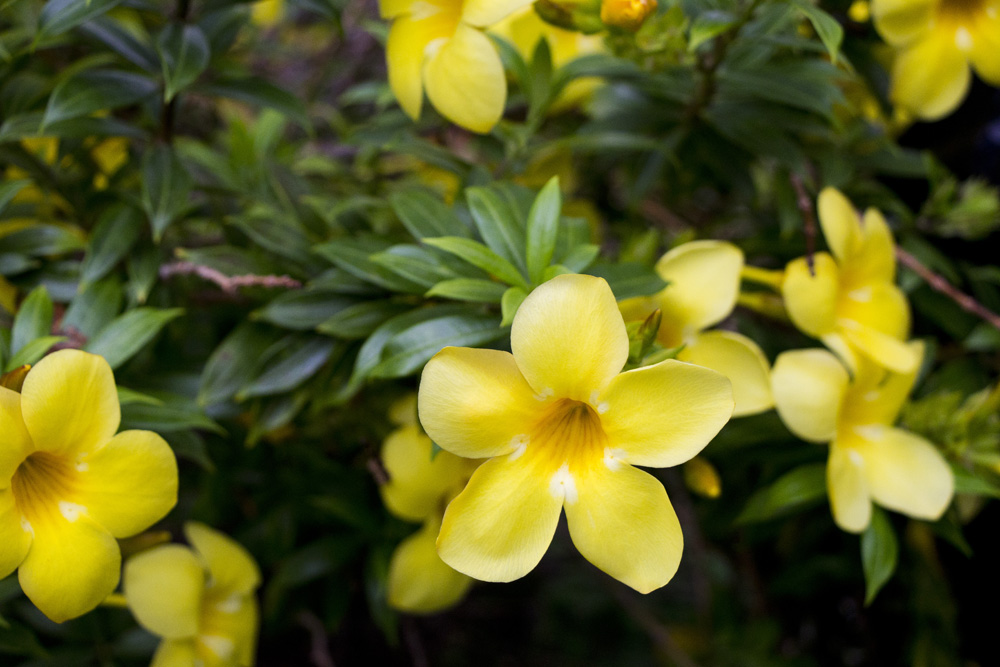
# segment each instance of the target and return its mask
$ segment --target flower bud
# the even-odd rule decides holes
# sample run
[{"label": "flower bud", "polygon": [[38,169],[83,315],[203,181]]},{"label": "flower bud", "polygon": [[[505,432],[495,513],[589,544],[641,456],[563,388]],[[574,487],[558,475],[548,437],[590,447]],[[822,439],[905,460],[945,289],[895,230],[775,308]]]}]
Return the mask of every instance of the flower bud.
[{"label": "flower bud", "polygon": [[691,491],[706,498],[717,498],[721,493],[721,480],[714,466],[703,457],[697,456],[683,465],[683,475],[686,484]]},{"label": "flower bud", "polygon": [[638,31],[648,16],[657,9],[657,0],[603,0],[600,15],[602,22],[607,26],[620,28],[632,32]]}]

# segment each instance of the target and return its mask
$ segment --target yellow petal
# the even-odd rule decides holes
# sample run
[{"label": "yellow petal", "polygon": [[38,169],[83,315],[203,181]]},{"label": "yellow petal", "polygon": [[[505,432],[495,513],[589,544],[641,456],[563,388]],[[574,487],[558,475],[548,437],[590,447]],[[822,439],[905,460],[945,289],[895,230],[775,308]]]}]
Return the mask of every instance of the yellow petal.
[{"label": "yellow petal", "polygon": [[871,8],[876,29],[887,42],[894,45],[902,45],[910,42],[924,34],[929,30],[937,3],[937,0],[872,0]]},{"label": "yellow petal", "polygon": [[392,19],[412,11],[413,6],[418,0],[379,0],[379,9],[381,18],[386,19]]},{"label": "yellow petal", "polygon": [[892,425],[911,391],[917,376],[924,353],[924,344],[918,340],[907,344],[919,361],[907,373],[878,372],[879,367],[872,368],[876,363],[867,360],[861,366],[855,376],[856,388],[849,392],[844,402],[841,419],[844,423],[860,425],[873,424]]},{"label": "yellow petal", "polygon": [[837,307],[837,324],[846,331],[853,329],[855,325],[874,330],[901,341],[908,336],[910,325],[909,304],[901,290],[893,284],[886,282],[878,282],[844,293]]},{"label": "yellow petal", "polygon": [[905,342],[869,327],[858,326],[851,328],[842,328],[842,334],[849,344],[873,361],[887,368],[899,373],[906,373],[912,371],[919,362],[919,358]]},{"label": "yellow petal", "polygon": [[771,374],[772,389],[776,408],[782,420],[792,433],[803,439],[816,442],[830,442],[835,436],[842,401],[849,383],[849,375],[844,367],[832,353],[818,349],[786,351],[778,356]]},{"label": "yellow petal", "polygon": [[78,502],[86,507],[90,516],[117,538],[129,537],[144,530],[167,514],[177,502],[178,473],[176,460],[172,450],[162,437],[150,431],[131,430],[118,434],[103,447],[82,459],[76,468],[80,470]]},{"label": "yellow petal", "polygon": [[462,4],[462,21],[470,25],[482,28],[488,27],[500,21],[509,15],[531,4],[534,0],[465,0]]},{"label": "yellow petal", "polygon": [[524,576],[536,566],[549,546],[556,528],[565,496],[565,485],[554,477],[557,473],[544,465],[546,458],[533,456],[533,449],[516,458],[506,457],[492,459],[478,468],[463,492],[450,503],[445,513],[437,544],[440,558],[455,570],[484,581],[507,582]]},{"label": "yellow petal", "polygon": [[971,48],[968,55],[973,67],[981,78],[992,86],[1000,86],[1000,3],[993,0],[984,10],[976,14],[973,27],[970,31],[972,40]]},{"label": "yellow petal", "polygon": [[862,226],[855,251],[840,267],[842,284],[848,289],[874,283],[892,283],[895,278],[895,246],[892,234],[882,214],[875,209],[868,209],[864,214]]},{"label": "yellow petal", "polygon": [[4,387],[0,387],[0,432],[2,439],[0,443],[0,489],[5,489],[9,487],[12,477],[23,460],[34,450],[34,446],[23,422],[21,408],[21,398],[20,394]]},{"label": "yellow petal", "polygon": [[610,454],[630,464],[655,467],[674,466],[689,460],[701,451],[729,420],[734,406],[731,383],[725,376],[706,368],[674,360],[668,360],[658,364],[626,372],[616,377],[601,398],[601,424],[607,436]]},{"label": "yellow petal", "polygon": [[407,16],[403,16],[395,20],[390,28],[386,43],[386,54],[389,84],[402,108],[413,120],[419,118],[423,97],[422,75],[427,47],[433,40],[447,38],[455,28],[454,21],[450,21],[447,14],[436,13],[426,17],[417,19]]},{"label": "yellow petal", "polygon": [[418,532],[404,540],[392,554],[388,576],[388,600],[390,605],[399,610],[411,613],[432,613],[446,609],[456,604],[462,599],[472,583],[472,579],[446,565],[437,554],[436,545],[440,520],[427,521]]},{"label": "yellow petal", "polygon": [[828,253],[814,253],[814,272],[810,271],[809,265],[805,257],[794,260],[787,265],[782,291],[789,317],[796,326],[806,334],[818,338],[834,329],[839,284],[839,270],[834,260]]},{"label": "yellow petal", "polygon": [[77,617],[93,609],[113,591],[119,580],[121,558],[118,545],[112,535],[83,513],[71,513],[71,520],[60,514],[45,522],[37,521],[33,523],[34,537],[31,547],[19,570],[19,579],[22,590],[37,608],[52,620],[58,623]]},{"label": "yellow petal", "polygon": [[203,524],[195,522],[186,522],[184,526],[184,532],[188,541],[207,566],[213,588],[217,590],[240,594],[248,594],[260,586],[261,576],[258,566],[248,551],[241,545],[227,536]]},{"label": "yellow petal", "polygon": [[523,302],[514,318],[511,333],[512,350],[518,367],[530,386],[540,395],[586,401],[620,372],[628,357],[628,337],[625,325],[610,288],[603,279],[591,276],[571,274],[558,276],[535,289]]},{"label": "yellow petal", "polygon": [[65,349],[48,355],[32,368],[24,382],[21,394],[21,408],[24,421],[37,449],[52,452],[91,452],[107,443],[117,430],[120,422],[120,410],[112,369],[102,357],[77,350]]},{"label": "yellow petal", "polygon": [[773,407],[774,403],[770,383],[770,366],[760,347],[746,336],[733,332],[717,330],[700,333],[680,353],[677,359],[714,370],[728,377],[732,384],[735,406],[733,418],[760,413]]},{"label": "yellow petal", "polygon": [[970,70],[964,54],[956,46],[953,36],[944,31],[936,31],[898,53],[892,69],[890,95],[891,100],[925,120],[935,120],[950,114],[961,102],[968,90],[971,79]]},{"label": "yellow petal", "polygon": [[834,257],[841,263],[853,255],[860,244],[860,221],[858,213],[849,199],[838,190],[831,187],[825,187],[818,197],[817,209],[820,225],[827,243]]},{"label": "yellow petal", "polygon": [[447,496],[463,484],[468,475],[467,461],[442,450],[432,457],[432,444],[430,439],[421,433],[416,425],[400,427],[388,436],[382,447],[381,455],[383,464],[389,476],[389,481],[380,487],[383,500],[391,512],[401,518],[413,521],[421,521],[431,515],[440,513]]},{"label": "yellow petal", "polygon": [[732,311],[738,295],[743,261],[743,252],[732,244],[719,241],[706,240],[686,243],[671,250],[660,259],[656,266],[657,273],[670,284],[658,294],[663,317],[688,335],[718,323]]},{"label": "yellow petal", "polygon": [[944,458],[930,442],[914,434],[900,429],[877,426],[856,430],[860,436],[857,447],[864,461],[864,473],[873,500],[880,505],[915,518],[933,521],[939,519],[950,503],[954,492],[954,480],[950,469]]},{"label": "yellow petal", "polygon": [[503,115],[506,98],[506,81],[501,60],[493,44],[485,34],[465,24],[459,23],[453,34],[429,59],[424,70],[424,82],[428,97],[436,109],[449,120],[473,132],[488,133]]},{"label": "yellow petal", "polygon": [[150,667],[194,667],[198,662],[199,658],[197,654],[194,640],[164,640],[159,646],[153,657]]},{"label": "yellow petal", "polygon": [[198,634],[202,600],[206,576],[206,571],[201,561],[189,548],[178,545],[170,544],[151,549],[129,558],[124,569],[124,591],[129,607],[140,625],[156,635],[170,639],[192,638]]},{"label": "yellow petal", "polygon": [[865,530],[870,522],[872,509],[868,486],[866,481],[863,460],[857,451],[835,442],[831,445],[827,468],[827,486],[834,520],[841,529],[853,533],[859,533]]},{"label": "yellow petal", "polygon": [[647,593],[668,583],[679,567],[683,546],[683,537],[680,525],[662,484],[650,475],[631,466],[618,463],[609,466],[600,463],[577,476],[578,495],[574,502],[567,498],[565,507],[570,534],[575,545],[586,559],[604,572],[642,593]]},{"label": "yellow petal", "polygon": [[12,491],[8,489],[0,490],[0,546],[0,579],[5,578],[21,564],[31,545],[31,538],[30,533],[25,531],[22,525],[22,516],[20,511],[16,508]]},{"label": "yellow petal", "polygon": [[422,374],[418,396],[418,409],[421,423],[431,439],[444,449],[459,456],[470,458],[487,458],[509,453],[517,447],[513,439],[527,430],[537,417],[540,404],[509,353],[492,350],[446,347],[428,362]]}]

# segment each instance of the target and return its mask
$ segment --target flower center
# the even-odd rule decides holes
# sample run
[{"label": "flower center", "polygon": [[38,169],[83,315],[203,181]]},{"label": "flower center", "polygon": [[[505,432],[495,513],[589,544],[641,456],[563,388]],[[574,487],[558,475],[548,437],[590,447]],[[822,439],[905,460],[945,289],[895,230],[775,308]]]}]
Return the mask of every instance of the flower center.
[{"label": "flower center", "polygon": [[[559,399],[554,401],[537,422],[521,446],[532,449],[532,455],[545,459],[550,466],[555,469],[565,466],[572,470],[580,469],[603,457],[607,439],[601,424],[598,412],[588,403],[570,399]],[[520,448],[514,455],[524,451]]]},{"label": "flower center", "polygon": [[74,521],[79,514],[80,507],[72,502],[77,484],[78,472],[65,457],[47,452],[34,452],[21,463],[12,478],[11,485],[16,507],[29,525],[53,517],[57,512],[67,520]]},{"label": "flower center", "polygon": [[974,21],[977,17],[985,12],[986,0],[941,0],[937,8],[937,18],[942,22],[949,25],[956,24],[966,24]]}]

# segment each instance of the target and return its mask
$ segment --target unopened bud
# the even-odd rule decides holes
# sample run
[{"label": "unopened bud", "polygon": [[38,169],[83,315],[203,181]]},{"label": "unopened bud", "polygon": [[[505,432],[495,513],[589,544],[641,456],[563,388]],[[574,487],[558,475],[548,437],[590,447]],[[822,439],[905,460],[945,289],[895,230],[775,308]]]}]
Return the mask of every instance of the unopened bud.
[{"label": "unopened bud", "polygon": [[603,0],[600,15],[602,21],[605,25],[620,28],[632,32],[637,31],[651,14],[657,9],[657,0]]},{"label": "unopened bud", "polygon": [[697,456],[683,465],[683,475],[686,484],[691,491],[704,497],[713,499],[718,497],[721,493],[721,480],[714,466],[703,457]]},{"label": "unopened bud", "polygon": [[7,373],[0,376],[0,386],[1,386],[16,392],[20,392],[26,376],[31,369],[31,365],[23,365]]}]

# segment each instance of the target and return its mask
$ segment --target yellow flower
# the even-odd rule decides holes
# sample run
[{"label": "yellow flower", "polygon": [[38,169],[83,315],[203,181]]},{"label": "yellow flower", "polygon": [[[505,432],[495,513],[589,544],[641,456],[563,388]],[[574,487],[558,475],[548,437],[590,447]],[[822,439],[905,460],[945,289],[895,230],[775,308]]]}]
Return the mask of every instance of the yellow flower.
[{"label": "yellow flower", "polygon": [[250,667],[254,664],[259,612],[255,595],[261,579],[259,569],[250,554],[234,540],[200,523],[188,522],[184,528],[187,540],[195,549],[173,544],[156,547],[130,558],[124,568],[124,591],[127,602],[139,624],[149,631],[163,638],[154,656],[151,667]]},{"label": "yellow flower", "polygon": [[880,212],[869,208],[860,219],[849,200],[834,188],[826,188],[820,193],[818,204],[820,223],[832,255],[822,252],[814,254],[812,268],[805,256],[788,263],[782,287],[787,313],[794,324],[805,333],[821,340],[851,367],[856,366],[856,352],[879,364],[901,373],[912,372],[919,360],[913,349],[905,343],[909,333],[910,315],[906,298],[894,282],[896,266],[892,234]]},{"label": "yellow flower", "polygon": [[464,491],[448,505],[438,540],[440,558],[457,570],[486,581],[511,581],[532,571],[547,549],[564,507],[573,543],[598,568],[639,591],[648,592],[669,582],[679,565],[683,540],[680,525],[661,483],[633,465],[663,467],[681,464],[700,452],[729,419],[734,405],[729,380],[714,371],[673,360],[620,374],[629,349],[628,334],[612,293],[605,280],[585,275],[561,275],[535,289],[521,304],[510,331],[513,354],[495,350],[446,347],[426,364],[418,395],[419,417],[429,436],[444,449],[463,457],[489,459],[476,470]]},{"label": "yellow flower", "polygon": [[265,28],[273,27],[276,24],[283,18],[285,10],[285,0],[258,0],[251,5],[251,21],[256,25]]},{"label": "yellow flower", "polygon": [[645,21],[657,8],[657,0],[602,0],[600,16],[603,23],[609,26],[620,28],[633,32],[637,31]]},{"label": "yellow flower", "polygon": [[736,304],[744,261],[742,250],[731,244],[718,241],[706,240],[686,243],[673,249],[660,258],[656,266],[657,273],[670,284],[656,295],[622,300],[620,307],[626,321],[643,320],[656,309],[661,309],[662,317],[657,339],[666,349],[686,345],[676,358],[680,360],[710,368],[726,375],[732,382],[736,407],[733,416],[744,416],[768,410],[773,406],[769,380],[769,364],[759,346],[746,336],[730,331],[703,331],[728,317]]},{"label": "yellow flower", "polygon": [[[870,523],[872,502],[915,518],[937,520],[952,500],[954,481],[947,463],[931,443],[912,433],[892,426],[915,381],[917,368],[905,373],[893,373],[861,359],[852,382],[842,363],[825,349],[786,351],[776,359],[772,379],[777,411],[790,430],[799,437],[812,442],[831,442],[827,470],[827,485],[834,519],[843,530],[856,533],[863,531]],[[923,344],[915,342],[907,346],[919,360],[923,355]]]},{"label": "yellow flower", "polygon": [[872,0],[871,7],[876,29],[887,42],[898,50],[892,67],[890,96],[894,103],[924,119],[933,120],[951,113],[966,95],[970,84],[970,65],[983,80],[994,86],[1000,86],[1000,0]]},{"label": "yellow flower", "polygon": [[386,47],[389,83],[403,110],[415,120],[419,117],[424,89],[433,106],[450,121],[475,132],[486,133],[498,122],[503,113],[506,97],[506,82],[502,63],[494,45],[482,30],[498,22],[509,14],[529,4],[531,0],[379,0],[382,17],[393,21],[388,35]]},{"label": "yellow flower", "polygon": [[171,449],[159,435],[148,431],[126,431],[115,435],[120,421],[120,410],[112,370],[103,358],[77,350],[61,350],[42,359],[25,377],[20,394],[0,387],[0,550],[0,578],[18,568],[19,581],[27,597],[47,616],[58,623],[90,611],[114,590],[119,580],[121,554],[116,539],[138,534],[164,516],[177,503],[177,464]]},{"label": "yellow flower", "polygon": [[442,450],[433,455],[433,445],[416,423],[415,402],[411,399],[403,402],[408,409],[396,405],[391,416],[401,426],[388,436],[382,447],[381,457],[390,480],[379,488],[386,507],[395,515],[404,520],[423,523],[423,527],[400,544],[392,555],[388,576],[388,598],[390,605],[399,610],[414,613],[432,613],[448,608],[462,599],[471,584],[470,578],[446,565],[438,556],[435,544],[446,504],[462,490],[479,462],[460,458]]},{"label": "yellow flower", "polygon": [[[502,37],[513,44],[523,58],[530,61],[538,43],[543,40],[547,41],[551,52],[553,67],[559,68],[577,58],[584,55],[603,52],[605,48],[601,37],[557,27],[541,19],[533,7],[525,7],[492,27],[489,32]],[[569,109],[582,103],[588,98],[600,81],[598,77],[587,77],[574,80],[568,84],[550,108],[553,113]]]}]

